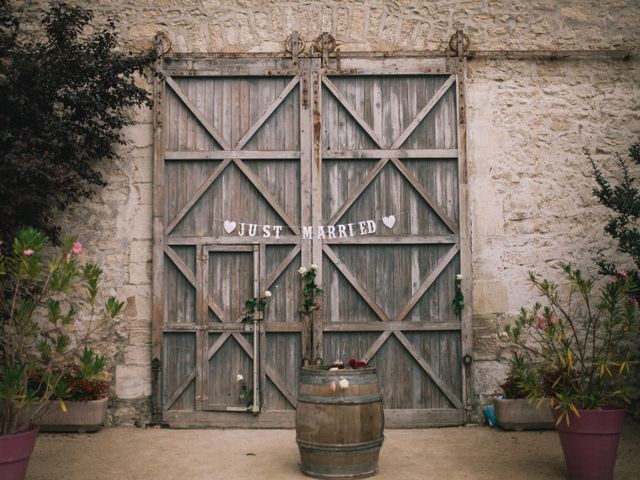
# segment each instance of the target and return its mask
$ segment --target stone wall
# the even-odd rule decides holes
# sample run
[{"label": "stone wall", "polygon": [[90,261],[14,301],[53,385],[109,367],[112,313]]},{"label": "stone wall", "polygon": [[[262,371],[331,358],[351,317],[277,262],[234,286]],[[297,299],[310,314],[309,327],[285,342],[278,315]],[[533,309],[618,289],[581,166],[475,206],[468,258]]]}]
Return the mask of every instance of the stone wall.
[{"label": "stone wall", "polygon": [[[531,303],[533,294],[525,283],[528,269],[555,276],[560,261],[571,261],[590,270],[595,254],[615,255],[615,245],[602,233],[606,212],[597,206],[591,193],[593,184],[582,148],[587,146],[600,160],[611,159],[613,152],[625,152],[630,142],[640,137],[640,64],[636,55],[629,60],[614,59],[508,60],[473,59],[468,63],[468,151],[473,243],[474,381],[477,404],[486,403],[506,372],[498,332],[523,304]],[[167,33],[174,51],[193,52],[222,51],[246,52],[281,51],[284,38],[295,29],[310,41],[324,30],[334,34],[342,51],[445,50],[450,35],[461,27],[470,37],[472,50],[522,49],[527,50],[638,48],[640,37],[640,6],[636,0],[547,0],[373,1],[183,0],[96,0],[90,4],[100,19],[116,15],[125,49],[149,47],[157,30]],[[152,125],[150,111],[136,111],[136,124],[126,130],[130,143],[122,149],[122,160],[104,169],[110,185],[90,201],[73,208],[67,216],[67,229],[85,240],[88,251],[105,267],[110,292],[127,299],[129,335],[116,369],[115,421],[123,424],[147,420],[150,383]],[[18,2],[29,13],[37,14],[46,3],[40,0]]]}]

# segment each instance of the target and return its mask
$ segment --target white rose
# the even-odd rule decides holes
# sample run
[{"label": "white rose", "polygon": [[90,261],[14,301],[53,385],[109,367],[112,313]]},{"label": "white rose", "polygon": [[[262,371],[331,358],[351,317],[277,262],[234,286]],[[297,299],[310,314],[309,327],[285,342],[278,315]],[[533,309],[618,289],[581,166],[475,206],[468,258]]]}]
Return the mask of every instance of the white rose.
[{"label": "white rose", "polygon": [[305,267],[301,267],[298,269],[298,273],[301,275],[303,275],[307,272],[307,268]]},{"label": "white rose", "polygon": [[237,374],[236,379],[237,382],[242,382],[244,379],[243,375],[241,374]]},{"label": "white rose", "polygon": [[312,270],[316,270],[318,269],[318,265],[314,263],[309,266],[309,268]]},{"label": "white rose", "polygon": [[264,293],[264,297],[268,298],[272,296],[272,293],[268,290],[267,289]]},{"label": "white rose", "polygon": [[463,280],[463,278],[464,278],[462,274],[457,274],[456,276],[456,280]]},{"label": "white rose", "polygon": [[346,378],[342,378],[339,382],[339,387],[343,390],[347,389],[349,386],[349,382]]}]

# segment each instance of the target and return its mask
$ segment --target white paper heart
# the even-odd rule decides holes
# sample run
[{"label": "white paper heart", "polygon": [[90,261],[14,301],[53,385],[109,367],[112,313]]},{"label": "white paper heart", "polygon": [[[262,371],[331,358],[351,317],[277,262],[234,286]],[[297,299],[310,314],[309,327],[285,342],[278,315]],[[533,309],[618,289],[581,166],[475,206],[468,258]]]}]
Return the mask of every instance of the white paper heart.
[{"label": "white paper heart", "polygon": [[235,221],[231,221],[225,220],[223,223],[223,227],[224,229],[227,233],[228,234],[232,233],[236,228],[237,224]]},{"label": "white paper heart", "polygon": [[393,215],[389,215],[391,216],[386,216],[382,218],[382,221],[384,225],[390,229],[392,229],[394,227],[396,220],[395,216]]}]

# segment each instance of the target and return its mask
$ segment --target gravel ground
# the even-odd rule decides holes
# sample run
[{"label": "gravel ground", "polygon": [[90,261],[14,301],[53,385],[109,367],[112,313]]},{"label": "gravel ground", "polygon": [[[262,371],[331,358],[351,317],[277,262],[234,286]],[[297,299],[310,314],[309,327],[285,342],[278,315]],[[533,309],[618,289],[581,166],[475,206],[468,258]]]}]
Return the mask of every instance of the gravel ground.
[{"label": "gravel ground", "polygon": [[[109,428],[95,434],[40,434],[29,468],[27,480],[64,480],[139,479],[168,480],[231,479],[235,480],[262,479],[286,480],[307,478],[299,473],[294,430],[250,430],[222,429],[192,430]],[[542,480],[567,478],[558,436],[554,431],[534,432],[505,432],[478,426],[448,428],[385,431],[385,442],[381,451],[377,479],[439,479],[451,480],[464,479]],[[640,479],[640,423],[630,420],[626,423],[616,465],[615,480]]]}]

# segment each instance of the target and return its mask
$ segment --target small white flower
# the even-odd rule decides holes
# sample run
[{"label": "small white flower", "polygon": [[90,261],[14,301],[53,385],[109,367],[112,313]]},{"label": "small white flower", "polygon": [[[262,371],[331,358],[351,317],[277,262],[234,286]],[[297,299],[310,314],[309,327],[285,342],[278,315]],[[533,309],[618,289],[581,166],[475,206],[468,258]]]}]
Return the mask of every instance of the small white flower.
[{"label": "small white flower", "polygon": [[264,297],[268,298],[272,296],[272,293],[268,290],[267,289],[264,293]]},{"label": "small white flower", "polygon": [[342,378],[341,380],[340,378],[339,385],[340,389],[344,390],[348,388],[349,386],[349,382],[346,378]]},{"label": "small white flower", "polygon": [[307,268],[305,267],[301,267],[298,269],[298,273],[301,275],[303,275],[307,272]]},{"label": "small white flower", "polygon": [[318,269],[318,265],[314,263],[309,266],[309,268],[312,270],[316,270]]},{"label": "small white flower", "polygon": [[457,274],[456,276],[456,280],[463,280],[463,278],[464,278],[462,274]]},{"label": "small white flower", "polygon": [[244,381],[244,378],[242,374],[237,374],[236,379],[237,382],[241,382]]},{"label": "small white flower", "polygon": [[340,369],[337,367],[333,367],[329,368],[329,371],[337,371]]}]

